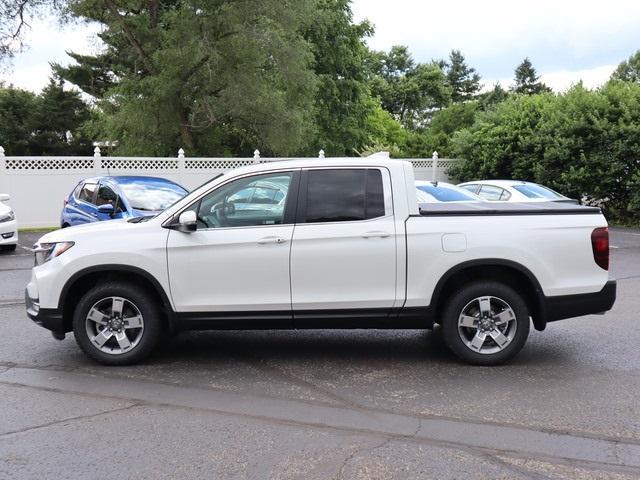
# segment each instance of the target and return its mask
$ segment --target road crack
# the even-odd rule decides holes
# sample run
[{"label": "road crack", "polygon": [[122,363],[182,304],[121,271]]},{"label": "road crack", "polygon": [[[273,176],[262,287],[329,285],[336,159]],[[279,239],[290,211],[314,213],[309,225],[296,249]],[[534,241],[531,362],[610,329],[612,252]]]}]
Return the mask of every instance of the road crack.
[{"label": "road crack", "polygon": [[131,409],[137,407],[145,405],[145,402],[137,402],[127,406],[91,414],[70,417],[41,424],[16,430],[5,432],[0,434],[0,440],[8,436],[23,433],[69,422],[86,419],[95,418],[106,415]]}]

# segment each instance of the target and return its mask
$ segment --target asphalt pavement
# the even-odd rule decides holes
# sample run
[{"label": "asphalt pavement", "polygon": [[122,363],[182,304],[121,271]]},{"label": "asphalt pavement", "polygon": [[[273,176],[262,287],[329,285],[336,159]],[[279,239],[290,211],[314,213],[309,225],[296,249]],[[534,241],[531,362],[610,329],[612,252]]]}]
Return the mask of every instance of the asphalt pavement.
[{"label": "asphalt pavement", "polygon": [[25,317],[23,294],[33,260],[28,249],[39,235],[23,234],[16,253],[0,253],[0,479],[62,478],[67,479],[117,478],[308,479],[511,479],[640,478],[640,230],[612,229],[612,276],[618,279],[618,299],[613,310],[604,316],[588,316],[550,324],[544,332],[533,331],[525,348],[511,364],[499,367],[471,367],[463,364],[446,350],[439,331],[239,331],[182,333],[141,366],[113,368],[99,366],[82,354],[70,334],[61,343]]}]

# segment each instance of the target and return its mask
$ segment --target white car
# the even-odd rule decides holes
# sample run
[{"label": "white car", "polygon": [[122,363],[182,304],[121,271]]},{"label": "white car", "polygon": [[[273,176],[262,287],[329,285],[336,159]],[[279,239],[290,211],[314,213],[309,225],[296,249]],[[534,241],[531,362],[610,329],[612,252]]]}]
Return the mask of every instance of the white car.
[{"label": "white car", "polygon": [[527,202],[545,202],[578,203],[578,201],[567,197],[547,187],[531,182],[512,180],[484,180],[461,183],[457,186],[480,196],[483,200],[490,201]]},{"label": "white car", "polygon": [[443,182],[419,181],[415,181],[418,203],[457,202],[474,202],[483,201],[482,198],[464,189],[448,183]]},{"label": "white car", "polygon": [[[25,295],[27,315],[60,339],[71,330],[84,353],[106,365],[132,364],[150,354],[164,334],[191,329],[427,328],[440,323],[446,343],[455,354],[472,364],[491,365],[505,362],[521,350],[529,334],[531,318],[536,329],[544,330],[547,322],[609,310],[615,301],[616,283],[608,274],[609,249],[607,223],[599,208],[557,204],[417,203],[413,166],[408,162],[371,157],[363,159],[294,160],[257,164],[230,171],[195,190],[156,216],[101,222],[61,229],[42,236],[34,247],[35,261]],[[241,191],[244,198],[266,185],[279,186],[266,196],[284,208],[262,200],[252,205],[251,213],[230,206]]]},{"label": "white car", "polygon": [[16,249],[18,238],[17,224],[15,219],[15,215],[11,207],[3,203],[10,200],[10,196],[7,194],[0,194],[0,250],[11,251]]}]

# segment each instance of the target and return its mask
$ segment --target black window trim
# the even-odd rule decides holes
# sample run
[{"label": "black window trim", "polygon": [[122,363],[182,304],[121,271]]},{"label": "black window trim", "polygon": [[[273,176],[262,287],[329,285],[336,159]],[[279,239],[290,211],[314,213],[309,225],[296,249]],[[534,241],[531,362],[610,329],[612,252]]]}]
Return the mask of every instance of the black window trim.
[{"label": "black window trim", "polygon": [[[366,222],[376,221],[389,216],[393,216],[393,210],[391,206],[391,214],[386,203],[386,193],[384,189],[385,184],[383,170],[387,170],[383,167],[369,166],[353,166],[325,166],[303,168],[301,172],[300,183],[299,187],[295,220],[295,225],[312,225],[335,224],[361,223]],[[308,191],[308,172],[318,170],[361,170],[365,171],[365,188],[366,190],[368,179],[368,170],[377,170],[382,174],[383,189],[384,215],[372,218],[367,218],[360,220],[334,221],[322,222],[306,222],[307,193]],[[366,211],[366,192],[365,190],[365,213]]]},{"label": "black window trim", "polygon": [[191,202],[182,208],[162,224],[163,228],[176,229],[180,215],[195,205],[199,210],[199,205],[202,199],[214,191],[227,185],[237,180],[250,177],[281,173],[291,173],[292,178],[290,184],[283,217],[283,222],[280,224],[225,227],[198,228],[198,231],[216,231],[232,229],[261,228],[268,228],[288,226],[293,226],[295,223],[295,216],[299,195],[301,168],[283,168],[282,169],[253,172],[243,175],[232,177],[227,180],[204,192]]}]

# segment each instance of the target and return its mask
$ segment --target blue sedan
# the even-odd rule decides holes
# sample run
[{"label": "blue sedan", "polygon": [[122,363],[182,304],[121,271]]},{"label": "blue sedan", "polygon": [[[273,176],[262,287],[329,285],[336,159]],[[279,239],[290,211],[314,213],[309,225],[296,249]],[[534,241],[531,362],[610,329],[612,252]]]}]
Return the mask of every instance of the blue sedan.
[{"label": "blue sedan", "polygon": [[115,219],[151,216],[160,212],[186,195],[188,191],[176,183],[161,178],[138,176],[107,176],[86,179],[80,182],[65,199],[61,217],[61,228],[92,222]]}]

